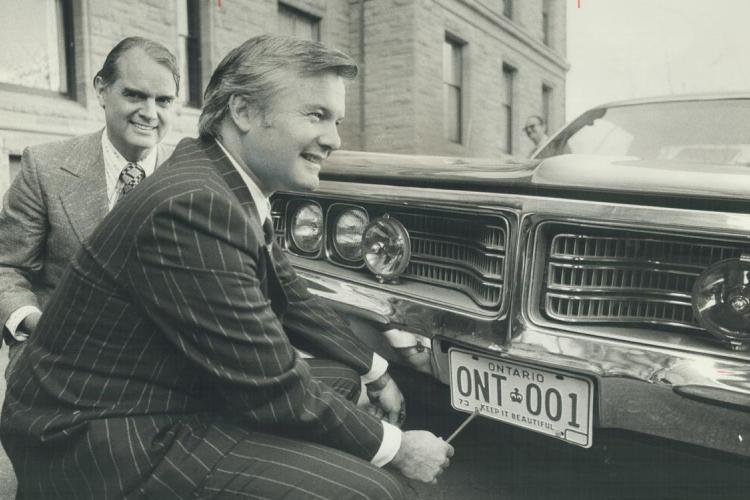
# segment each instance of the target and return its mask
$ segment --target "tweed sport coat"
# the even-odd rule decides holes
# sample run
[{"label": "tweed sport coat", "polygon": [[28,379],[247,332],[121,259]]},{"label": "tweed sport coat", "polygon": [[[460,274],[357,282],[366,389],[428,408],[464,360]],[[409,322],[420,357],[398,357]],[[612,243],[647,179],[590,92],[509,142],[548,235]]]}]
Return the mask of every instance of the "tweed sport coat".
[{"label": "tweed sport coat", "polygon": [[[76,137],[63,141],[26,148],[23,154],[21,169],[5,196],[0,214],[0,325],[4,326],[10,315],[21,306],[32,305],[42,309],[84,239],[88,237],[108,211],[107,190],[101,141],[102,130],[92,134]],[[160,145],[157,154],[157,165],[168,157],[167,151]]]},{"label": "tweed sport coat", "polygon": [[381,422],[343,398],[326,385],[310,377],[309,366],[293,349],[289,339],[314,348],[315,354],[342,362],[364,375],[370,368],[373,352],[352,336],[346,322],[309,292],[275,243],[270,256],[252,198],[236,170],[215,142],[184,139],[167,162],[114,208],[80,250],[52,297],[34,335],[11,372],[0,427],[0,438],[14,465],[21,490],[30,498],[46,498],[75,491],[87,498],[133,497],[188,498],[217,461],[229,454],[246,429],[280,433],[333,447],[370,461],[384,437]]}]

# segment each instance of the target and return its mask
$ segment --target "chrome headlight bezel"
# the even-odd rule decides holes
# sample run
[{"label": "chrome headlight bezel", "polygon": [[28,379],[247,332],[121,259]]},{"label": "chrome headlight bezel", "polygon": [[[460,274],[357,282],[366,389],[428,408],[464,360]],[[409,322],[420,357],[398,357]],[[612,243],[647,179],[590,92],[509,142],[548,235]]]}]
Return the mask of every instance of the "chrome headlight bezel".
[{"label": "chrome headlight bezel", "polygon": [[[329,209],[326,218],[327,219],[328,243],[327,253],[329,258],[336,263],[349,267],[360,268],[364,266],[363,254],[361,244],[363,234],[365,229],[369,223],[370,217],[368,211],[364,208],[360,206],[349,204],[337,204],[332,205]],[[356,251],[351,248],[344,248],[345,242],[339,241],[343,230],[340,226],[343,218],[359,218],[359,235],[354,227],[354,234],[350,234],[356,241],[352,242],[356,247]],[[349,222],[349,226],[356,225],[358,221],[354,220]]]},{"label": "chrome headlight bezel", "polygon": [[[305,199],[289,206],[288,210],[290,214],[288,228],[290,250],[297,254],[309,257],[316,257],[322,253],[325,234],[325,220],[322,207],[318,202],[309,199]],[[307,219],[304,222],[313,235],[310,241],[306,241],[301,238],[306,236],[298,232],[302,226],[299,218],[304,215]],[[307,209],[307,213],[302,212]]]},{"label": "chrome headlight bezel", "polygon": [[692,293],[693,312],[699,323],[711,334],[735,350],[748,350],[750,346],[750,255],[744,254],[738,258],[723,259],[706,268],[695,281]]}]

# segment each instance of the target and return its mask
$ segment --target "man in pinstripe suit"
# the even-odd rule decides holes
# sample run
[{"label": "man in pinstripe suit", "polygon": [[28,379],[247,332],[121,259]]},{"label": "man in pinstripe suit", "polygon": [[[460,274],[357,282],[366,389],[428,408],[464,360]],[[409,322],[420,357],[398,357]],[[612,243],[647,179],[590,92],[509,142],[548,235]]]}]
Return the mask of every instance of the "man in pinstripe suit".
[{"label": "man in pinstripe suit", "polygon": [[[403,404],[400,392],[386,372],[387,363],[357,340],[338,316],[309,293],[273,240],[269,220],[268,196],[277,190],[315,189],[321,162],[341,143],[336,129],[344,114],[345,80],[356,76],[356,66],[348,56],[313,42],[263,35],[249,40],[229,53],[214,72],[206,92],[199,139],[183,139],[168,162],[115,207],[77,255],[48,304],[37,330],[10,375],[0,432],[19,479],[19,494],[27,498],[402,498],[399,480],[379,467],[388,464],[410,478],[431,482],[448,464],[453,448],[427,431],[402,431],[353,405],[361,375],[376,403],[393,420]],[[327,362],[327,372],[340,371],[331,385],[314,376],[315,367],[298,356],[289,341],[302,341]]]}]

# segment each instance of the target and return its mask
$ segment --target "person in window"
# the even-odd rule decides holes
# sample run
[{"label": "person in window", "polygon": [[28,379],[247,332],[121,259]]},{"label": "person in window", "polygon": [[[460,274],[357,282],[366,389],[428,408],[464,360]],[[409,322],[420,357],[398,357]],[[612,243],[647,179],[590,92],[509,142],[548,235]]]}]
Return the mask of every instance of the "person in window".
[{"label": "person in window", "polygon": [[534,144],[534,148],[529,155],[531,158],[539,149],[548,139],[547,132],[547,125],[544,119],[538,115],[531,115],[527,120],[523,130],[527,136]]},{"label": "person in window", "polygon": [[104,109],[105,125],[103,130],[59,142],[30,147],[23,152],[21,169],[5,196],[0,218],[0,323],[8,346],[11,366],[24,342],[35,330],[42,311],[75,253],[105,215],[123,195],[167,158],[168,152],[159,145],[171,127],[174,114],[173,105],[178,92],[180,75],[175,57],[166,47],[149,39],[131,37],[122,40],[109,52],[93,83],[99,103]]},{"label": "person in window", "polygon": [[[275,241],[268,197],[278,190],[307,191],[317,188],[320,165],[340,144],[338,128],[345,111],[345,80],[355,78],[358,68],[349,56],[315,42],[265,34],[251,39],[228,53],[210,78],[199,123],[200,137],[183,139],[167,162],[114,207],[76,255],[10,375],[0,426],[0,437],[18,476],[19,494],[26,498],[263,498],[398,499],[404,497],[399,478],[380,468],[387,464],[407,477],[431,483],[448,465],[454,448],[428,431],[402,431],[394,424],[404,409],[404,397],[387,371],[388,363],[354,335],[345,320],[309,291]],[[383,421],[356,405],[362,378],[369,397],[388,419]],[[314,376],[316,362],[331,367],[331,381]],[[300,358],[291,342],[304,343],[316,359]]]}]

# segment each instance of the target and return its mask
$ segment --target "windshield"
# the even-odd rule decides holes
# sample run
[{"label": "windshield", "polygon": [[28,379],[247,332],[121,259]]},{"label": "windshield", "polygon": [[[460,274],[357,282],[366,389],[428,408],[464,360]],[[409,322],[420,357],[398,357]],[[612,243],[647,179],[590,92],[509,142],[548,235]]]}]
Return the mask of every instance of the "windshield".
[{"label": "windshield", "polygon": [[535,157],[542,158],[566,153],[632,157],[649,160],[671,160],[691,162],[750,165],[750,99],[727,99],[721,100],[683,101],[618,106],[607,108],[596,108],[585,113],[556,135]]}]

